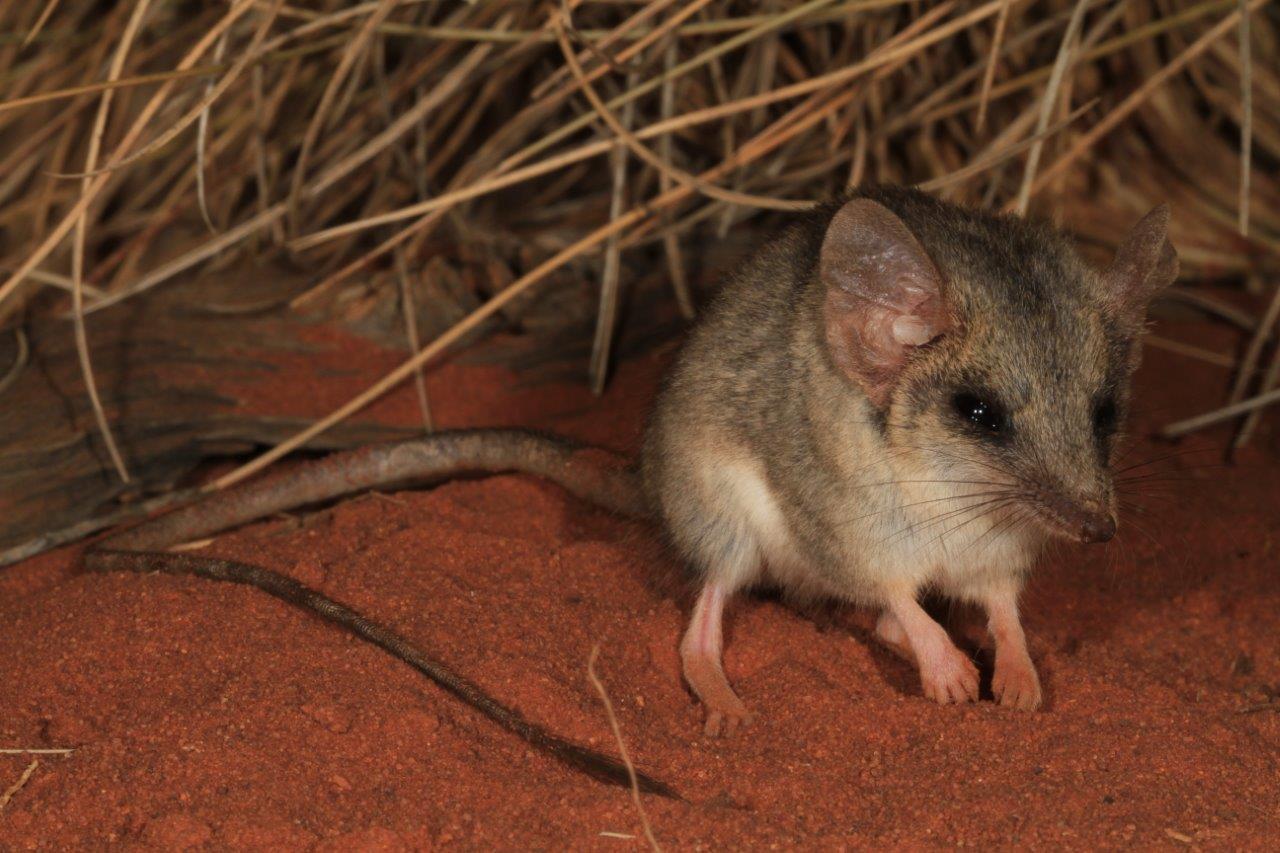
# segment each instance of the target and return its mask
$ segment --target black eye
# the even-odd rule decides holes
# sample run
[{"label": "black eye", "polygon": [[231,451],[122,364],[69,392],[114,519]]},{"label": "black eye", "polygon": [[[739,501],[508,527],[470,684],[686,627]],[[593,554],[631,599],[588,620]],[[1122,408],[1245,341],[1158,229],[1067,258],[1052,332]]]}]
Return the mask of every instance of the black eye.
[{"label": "black eye", "polygon": [[1116,430],[1118,415],[1117,407],[1113,398],[1108,397],[1104,399],[1095,406],[1093,417],[1093,425],[1095,433],[1098,437],[1105,437],[1111,435]]},{"label": "black eye", "polygon": [[1003,432],[1007,427],[1007,421],[1004,411],[998,404],[969,392],[962,392],[955,395],[953,399],[953,406],[959,416],[986,431],[993,434]]}]

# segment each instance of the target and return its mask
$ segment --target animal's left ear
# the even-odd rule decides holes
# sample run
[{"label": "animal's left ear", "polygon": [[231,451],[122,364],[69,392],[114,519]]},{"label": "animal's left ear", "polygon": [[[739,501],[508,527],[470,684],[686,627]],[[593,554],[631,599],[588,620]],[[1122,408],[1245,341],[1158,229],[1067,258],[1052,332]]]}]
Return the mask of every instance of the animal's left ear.
[{"label": "animal's left ear", "polygon": [[1135,225],[1121,243],[1111,264],[1104,274],[1108,302],[1117,316],[1125,325],[1136,329],[1144,322],[1149,302],[1161,291],[1176,279],[1179,267],[1177,255],[1167,236],[1170,213],[1167,205],[1160,205],[1149,212]]}]

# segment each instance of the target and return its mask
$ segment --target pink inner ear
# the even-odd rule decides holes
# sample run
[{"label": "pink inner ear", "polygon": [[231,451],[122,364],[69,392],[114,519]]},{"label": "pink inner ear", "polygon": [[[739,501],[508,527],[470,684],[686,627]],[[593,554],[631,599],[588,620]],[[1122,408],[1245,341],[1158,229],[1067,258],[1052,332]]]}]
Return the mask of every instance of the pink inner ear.
[{"label": "pink inner ear", "polygon": [[888,209],[870,199],[856,199],[846,204],[833,218],[822,247],[820,270],[827,292],[825,314],[827,343],[838,367],[856,382],[876,405],[885,405],[893,386],[915,348],[930,343],[946,331],[950,320],[943,301],[941,278],[933,262],[908,227]]},{"label": "pink inner ear", "polygon": [[903,292],[903,303],[896,307],[898,314],[892,322],[890,332],[894,343],[900,346],[917,347],[931,342],[942,334],[947,322],[940,300],[935,292],[907,286]]},{"label": "pink inner ear", "polygon": [[838,367],[857,382],[873,403],[878,406],[886,404],[893,385],[914,349],[938,338],[943,331],[934,315],[923,302],[917,307],[927,309],[921,313],[903,313],[897,306],[882,306],[849,299],[847,295],[829,291],[827,301],[827,341]]},{"label": "pink inner ear", "polygon": [[922,318],[912,315],[901,315],[891,324],[891,333],[894,340],[899,344],[906,346],[922,346],[937,337],[932,327]]}]

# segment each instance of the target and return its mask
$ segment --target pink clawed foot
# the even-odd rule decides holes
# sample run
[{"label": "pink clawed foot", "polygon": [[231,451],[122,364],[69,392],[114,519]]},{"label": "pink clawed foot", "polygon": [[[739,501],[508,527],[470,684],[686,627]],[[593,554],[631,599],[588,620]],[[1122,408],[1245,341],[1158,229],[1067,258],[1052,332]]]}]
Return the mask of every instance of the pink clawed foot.
[{"label": "pink clawed foot", "polygon": [[943,628],[922,609],[912,596],[904,596],[892,601],[886,614],[892,622],[880,619],[886,630],[881,634],[881,624],[877,624],[877,636],[896,638],[892,623],[896,624],[918,666],[923,692],[928,699],[943,704],[977,701],[979,696],[979,673],[972,661],[954,645]]},{"label": "pink clawed foot", "polygon": [[683,656],[684,676],[704,707],[706,713],[704,731],[709,736],[732,735],[740,725],[749,724],[751,717],[745,706],[730,686],[718,661],[702,656]]},{"label": "pink clawed foot", "polygon": [[979,699],[979,672],[967,656],[949,642],[949,647],[923,660],[920,665],[922,687],[926,697],[941,704],[975,702]]},{"label": "pink clawed foot", "polygon": [[1034,666],[1027,656],[1008,655],[1002,656],[998,653],[992,681],[992,691],[995,699],[1000,705],[1021,710],[1034,710],[1040,707],[1042,700],[1042,692],[1040,682]]},{"label": "pink clawed foot", "polygon": [[751,716],[728,682],[722,668],[722,615],[726,597],[724,589],[719,584],[708,584],[702,591],[695,607],[691,623],[681,643],[681,654],[684,677],[704,707],[706,714],[704,731],[709,736],[732,735],[737,728],[750,722]]}]

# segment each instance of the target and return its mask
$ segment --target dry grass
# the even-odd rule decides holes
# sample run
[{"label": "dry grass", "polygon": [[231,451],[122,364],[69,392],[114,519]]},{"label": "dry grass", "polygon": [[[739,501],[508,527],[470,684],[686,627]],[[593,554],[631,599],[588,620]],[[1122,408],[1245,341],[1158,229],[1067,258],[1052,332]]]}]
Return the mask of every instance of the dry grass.
[{"label": "dry grass", "polygon": [[[909,3],[904,0],[828,0],[763,4],[700,0],[442,3],[243,0],[198,4],[60,2],[4,4],[0,21],[0,326],[12,329],[31,316],[66,316],[69,336],[103,311],[183,276],[249,255],[307,268],[314,284],[291,300],[292,311],[333,312],[348,288],[384,288],[408,305],[428,264],[483,256],[492,275],[467,279],[484,304],[445,335],[422,343],[404,365],[312,428],[219,480],[222,487],[249,475],[375,399],[532,288],[602,280],[590,381],[600,388],[607,373],[620,293],[637,268],[668,270],[674,305],[691,314],[690,268],[699,246],[732,228],[766,228],[774,217],[859,181],[925,183],[953,200],[1057,218],[1101,250],[1154,203],[1171,201],[1185,277],[1275,288],[1280,246],[1280,74],[1274,64],[1251,61],[1280,53],[1280,14],[1267,0],[1072,0]],[[1280,376],[1274,309],[1259,319],[1230,399],[1238,405],[1271,390]],[[160,236],[192,222],[204,233],[178,246]],[[128,470],[109,440],[109,410],[99,420],[122,478]],[[80,331],[82,366],[92,392],[92,360]]]},{"label": "dry grass", "polygon": [[662,849],[656,837],[641,798],[641,793],[635,768],[625,743],[612,701],[606,687],[596,671],[596,663],[600,648],[598,643],[593,646],[587,662],[587,672],[588,678],[600,697],[605,710],[607,719],[619,751],[620,758],[626,768],[630,778],[632,799],[646,840],[651,850],[661,853]]}]

